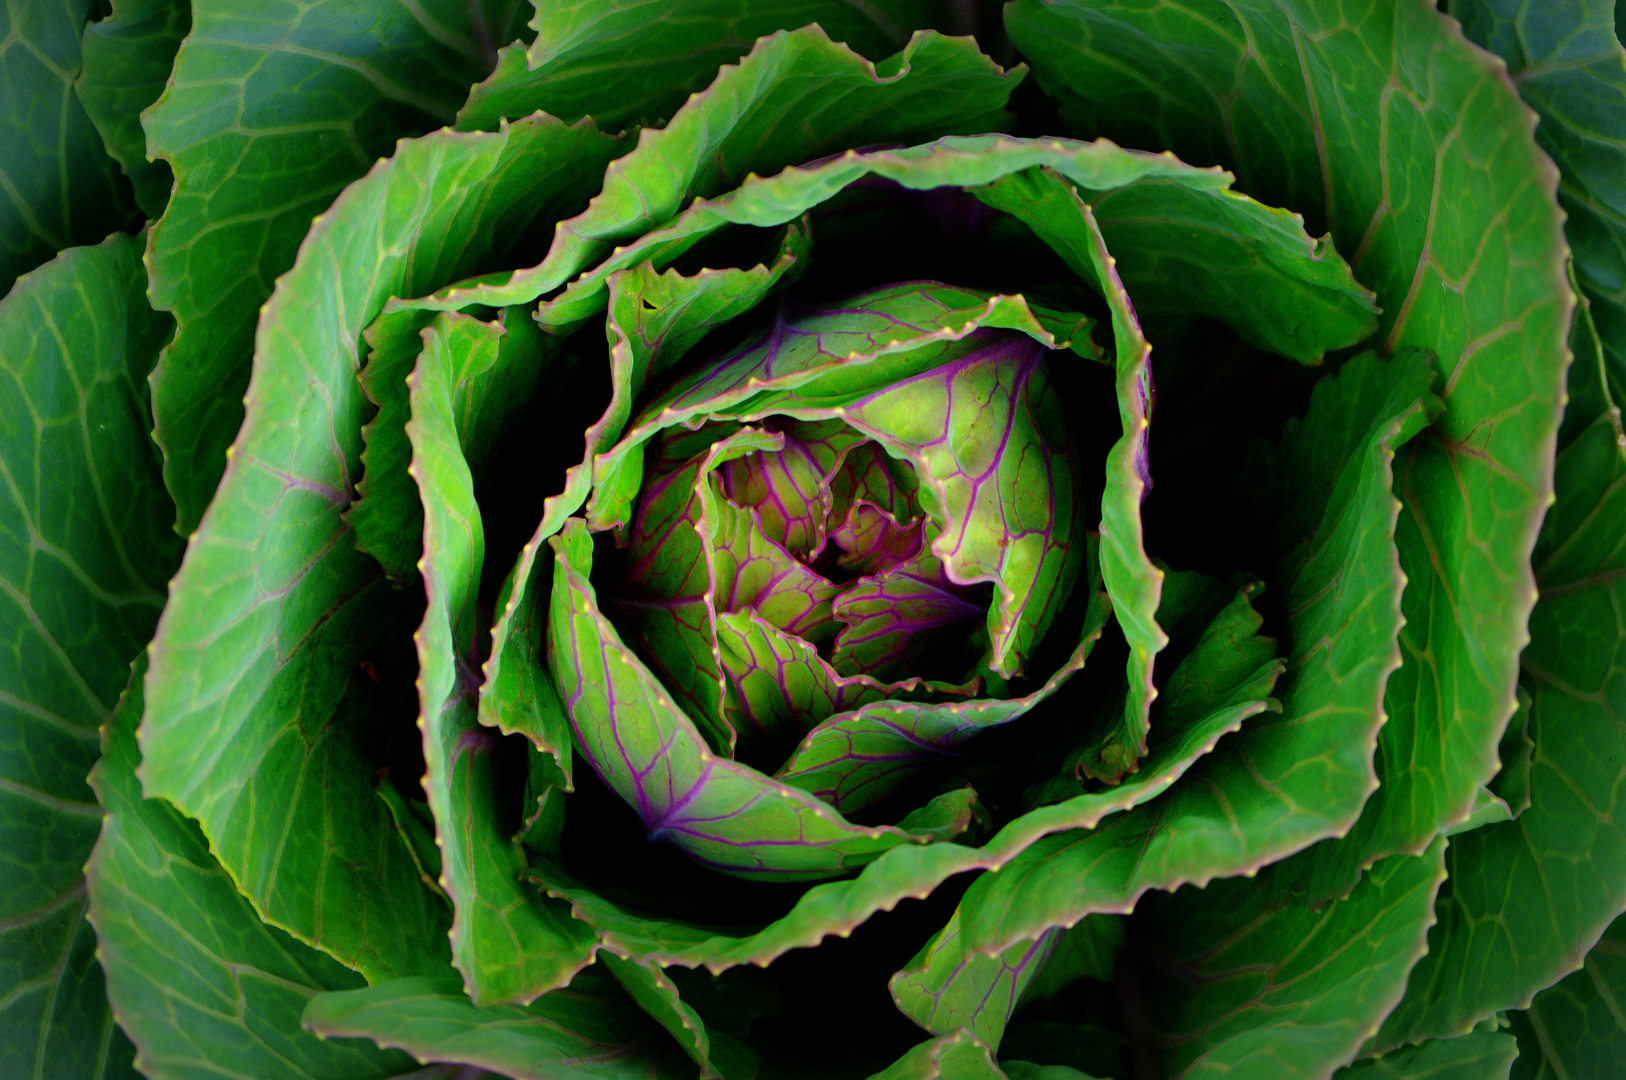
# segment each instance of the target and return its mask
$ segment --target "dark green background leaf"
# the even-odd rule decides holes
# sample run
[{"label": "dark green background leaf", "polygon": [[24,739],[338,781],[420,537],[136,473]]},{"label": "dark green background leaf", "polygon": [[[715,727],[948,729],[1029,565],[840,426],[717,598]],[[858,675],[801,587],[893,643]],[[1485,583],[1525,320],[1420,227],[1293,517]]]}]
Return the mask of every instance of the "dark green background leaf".
[{"label": "dark green background leaf", "polygon": [[164,603],[165,582],[179,559],[179,543],[167,527],[172,514],[150,438],[144,379],[172,324],[147,306],[139,240],[117,234],[99,246],[73,248],[23,278],[0,304],[0,875],[0,1075],[76,1078],[129,1074],[130,1045],[113,1029],[85,910],[84,862],[99,829],[100,811],[84,778],[98,755],[97,727],[107,720]]},{"label": "dark green background leaf", "polygon": [[305,1004],[323,992],[362,986],[360,976],[261,921],[210,852],[197,826],[160,800],[144,799],[135,772],[139,755],[134,731],[142,709],[140,663],[107,731],[105,753],[92,779],[107,814],[89,869],[91,910],[114,1012],[136,1046],[137,1063],[149,1080],[249,1077],[259,1080],[378,1080],[411,1070],[412,1060],[362,1041],[322,1042],[299,1027]]},{"label": "dark green background leaf", "polygon": [[1626,921],[1617,919],[1589,953],[1583,968],[1537,995],[1527,1011],[1511,1014],[1512,1029],[1519,1041],[1519,1059],[1513,1071],[1514,1080],[1572,1080],[1620,1075],[1626,1068]]},{"label": "dark green background leaf", "polygon": [[71,245],[99,243],[110,232],[134,223],[128,191],[73,89],[81,67],[80,38],[93,0],[5,0],[0,5],[0,177],[0,296],[4,296],[17,276],[48,260],[56,252]]},{"label": "dark green background leaf", "polygon": [[951,29],[951,20],[931,17],[949,6],[934,0],[890,0],[886,4],[853,3],[846,0],[640,0],[533,0],[532,44],[518,42],[500,51],[495,72],[472,90],[458,117],[459,128],[494,130],[502,118],[517,119],[540,108],[567,121],[591,114],[605,131],[636,123],[655,124],[672,114],[689,94],[710,84],[720,65],[736,62],[761,36],[818,22],[831,36],[875,60],[901,49],[915,28]]},{"label": "dark green background leaf", "polygon": [[140,112],[155,102],[165,88],[178,47],[190,27],[190,0],[114,0],[112,15],[87,25],[82,40],[83,66],[75,86],[82,105],[102,137],[107,150],[131,180],[138,205],[148,218],[159,218],[168,202],[173,176],[167,162],[147,160],[145,136],[141,126]]},{"label": "dark green background leaf", "polygon": [[1562,171],[1557,195],[1568,216],[1564,229],[1573,249],[1575,274],[1592,303],[1592,314],[1616,380],[1626,378],[1626,53],[1616,35],[1615,21],[1626,7],[1609,0],[1451,0],[1446,9],[1459,19],[1468,38],[1504,59],[1523,99],[1542,118],[1535,137]]}]

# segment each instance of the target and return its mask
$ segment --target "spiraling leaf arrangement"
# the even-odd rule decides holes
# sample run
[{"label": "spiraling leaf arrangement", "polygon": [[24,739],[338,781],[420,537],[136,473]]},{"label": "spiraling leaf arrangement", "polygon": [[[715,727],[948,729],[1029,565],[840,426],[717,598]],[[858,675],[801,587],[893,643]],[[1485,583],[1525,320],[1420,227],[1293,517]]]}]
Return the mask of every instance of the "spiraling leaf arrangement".
[{"label": "spiraling leaf arrangement", "polygon": [[1129,1080],[1175,1077],[1612,1077],[1626,1072],[1620,915],[1626,908],[1626,575],[1621,161],[1626,65],[1609,4],[1414,0],[1015,0],[1007,5],[738,0],[323,0],[271,8],[232,0],[119,0],[108,9],[15,2],[0,49],[0,280],[0,585],[0,1075],[80,1077]]}]

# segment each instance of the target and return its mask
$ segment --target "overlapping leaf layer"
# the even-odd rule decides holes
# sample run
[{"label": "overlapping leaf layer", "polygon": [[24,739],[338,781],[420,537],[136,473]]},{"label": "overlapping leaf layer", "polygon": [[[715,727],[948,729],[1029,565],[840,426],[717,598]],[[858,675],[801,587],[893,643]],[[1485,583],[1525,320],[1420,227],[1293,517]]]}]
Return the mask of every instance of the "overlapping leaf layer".
[{"label": "overlapping leaf layer", "polygon": [[109,7],[10,5],[0,44],[0,278],[0,512],[0,835],[0,1074],[154,1077],[1148,1080],[1155,1077],[1604,1077],[1626,1068],[1618,917],[1626,907],[1626,598],[1622,134],[1626,61],[1605,1],[1399,0],[1014,0],[1006,5],[707,0],[320,0],[278,5],[120,0]]}]

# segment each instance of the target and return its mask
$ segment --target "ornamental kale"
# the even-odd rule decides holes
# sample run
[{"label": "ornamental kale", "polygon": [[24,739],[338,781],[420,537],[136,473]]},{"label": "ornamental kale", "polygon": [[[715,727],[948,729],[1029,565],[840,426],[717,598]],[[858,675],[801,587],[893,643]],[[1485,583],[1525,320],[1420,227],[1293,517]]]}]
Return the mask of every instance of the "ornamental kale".
[{"label": "ornamental kale", "polygon": [[895,0],[474,0],[10,2],[0,54],[0,373],[0,822],[0,1076],[103,1077],[1128,1080],[1174,1077],[1613,1077],[1626,1071],[1626,800],[1626,304],[1625,55],[1605,0],[1360,0]]}]

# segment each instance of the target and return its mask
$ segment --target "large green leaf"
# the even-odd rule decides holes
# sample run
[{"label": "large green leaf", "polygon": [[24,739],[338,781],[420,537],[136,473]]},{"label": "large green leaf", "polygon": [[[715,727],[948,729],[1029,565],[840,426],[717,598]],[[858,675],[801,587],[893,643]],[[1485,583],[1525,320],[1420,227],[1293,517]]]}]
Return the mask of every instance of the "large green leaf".
[{"label": "large green leaf", "polygon": [[100,812],[84,778],[98,755],[97,727],[108,719],[129,669],[156,623],[180,548],[166,524],[172,513],[150,437],[144,380],[172,324],[147,306],[139,240],[118,234],[97,247],[72,248],[21,279],[0,305],[0,627],[0,893],[0,1075],[92,1077],[127,1074],[130,1048],[113,1027],[88,925],[82,866],[98,831]]},{"label": "large green leaf", "polygon": [[137,203],[149,219],[161,216],[168,201],[173,176],[167,162],[148,160],[140,114],[163,93],[177,51],[190,26],[190,0],[114,0],[112,15],[87,25],[81,43],[84,64],[75,85],[79,100],[100,134],[108,151],[132,182]]},{"label": "large green leaf", "polygon": [[1535,139],[1560,168],[1558,198],[1566,213],[1565,232],[1573,252],[1575,274],[1592,303],[1592,315],[1616,379],[1626,378],[1626,170],[1626,54],[1615,32],[1621,7],[1610,0],[1570,0],[1564,3],[1533,3],[1528,0],[1456,0],[1444,6],[1462,22],[1466,37],[1504,59],[1524,101],[1540,115]]},{"label": "large green leaf", "polygon": [[[311,232],[295,270],[284,276],[262,320],[245,424],[226,477],[176,579],[153,649],[142,738],[145,788],[199,819],[219,858],[266,919],[376,977],[421,972],[444,948],[431,901],[382,804],[371,795],[380,738],[369,732],[391,720],[361,662],[391,628],[403,640],[413,618],[405,594],[394,594],[371,559],[357,552],[341,516],[351,497],[366,403],[356,382],[359,336],[391,295],[422,292],[502,255],[554,192],[576,192],[583,201],[609,144],[586,122],[570,127],[540,116],[495,135],[445,132],[402,144],[396,156],[349,190]],[[323,844],[283,842],[290,836],[325,837]]]},{"label": "large green leaf", "polygon": [[501,350],[503,326],[444,312],[424,332],[424,347],[409,382],[412,418],[405,427],[412,444],[412,475],[417,481],[424,510],[422,573],[429,603],[417,635],[419,708],[427,766],[425,783],[443,862],[440,880],[453,903],[452,954],[472,1000],[480,1005],[528,1001],[564,985],[593,959],[594,934],[558,901],[538,897],[519,880],[526,863],[516,843],[504,833],[495,760],[499,741],[478,723],[473,679],[485,631],[477,607],[485,538],[465,449],[491,437],[492,408],[515,396],[515,374],[536,379],[535,369]]},{"label": "large green leaf", "polygon": [[737,0],[532,0],[536,11],[529,25],[536,35],[528,49],[522,41],[500,50],[493,75],[473,88],[457,119],[462,130],[495,129],[502,118],[517,119],[539,109],[568,120],[590,114],[607,130],[635,123],[657,125],[679,107],[687,95],[708,85],[721,65],[738,61],[761,36],[817,22],[837,41],[845,42],[864,56],[878,59],[904,46],[912,29],[932,25],[935,0],[894,0],[884,6],[832,0],[756,0],[744,6]]},{"label": "large green leaf", "polygon": [[1520,1080],[1573,1080],[1617,1074],[1626,1059],[1626,935],[1626,922],[1618,919],[1591,950],[1582,968],[1537,995],[1526,1012],[1511,1015],[1513,1029],[1519,1040],[1519,1058],[1514,1075]]},{"label": "large green leaf", "polygon": [[[966,1030],[921,1043],[910,1050],[889,1067],[874,1075],[870,1080],[1004,1080],[1004,1075],[995,1062],[992,1048]],[[1048,1077],[1044,1080],[1071,1080],[1071,1077]]]},{"label": "large green leaf", "polygon": [[1378,1047],[1459,1034],[1502,1009],[1525,1007],[1537,992],[1579,967],[1587,951],[1626,904],[1626,672],[1626,439],[1605,381],[1606,364],[1583,303],[1575,320],[1569,408],[1556,468],[1557,501],[1549,512],[1534,557],[1540,599],[1531,620],[1531,643],[1521,660],[1530,697],[1529,726],[1536,746],[1529,770],[1530,805],[1516,819],[1463,833],[1452,840],[1450,883],[1440,905],[1440,921],[1430,936],[1430,954],[1413,974],[1411,990],[1378,1036]]},{"label": "large green leaf", "polygon": [[248,384],[256,317],[278,276],[293,265],[301,239],[344,186],[363,175],[401,136],[415,136],[451,121],[470,84],[491,71],[497,43],[510,40],[522,17],[518,0],[323,0],[267,6],[254,0],[195,0],[191,26],[163,95],[145,117],[148,152],[167,161],[177,178],[172,200],[149,240],[153,305],[176,315],[178,333],[153,376],[154,411],[168,486],[178,505],[178,532],[194,531],[226,465],[225,452],[244,417],[242,395]]},{"label": "large green leaf", "polygon": [[197,825],[160,800],[144,798],[135,772],[140,757],[134,732],[142,710],[142,663],[138,661],[128,689],[106,731],[104,754],[91,779],[107,815],[88,868],[90,908],[113,1011],[136,1047],[136,1063],[149,1080],[192,1080],[251,1076],[258,1080],[380,1080],[407,1072],[412,1060],[363,1042],[329,1043],[302,1030],[299,1019],[308,1002],[323,992],[361,986],[361,977],[262,921],[215,859]]},{"label": "large green leaf", "polygon": [[1280,906],[1260,884],[1239,877],[1148,899],[1132,917],[1119,991],[1137,997],[1146,1027],[1131,1023],[1132,1053],[1155,1062],[1160,1074],[1185,1077],[1320,1078],[1351,1059],[1404,991],[1408,973],[1424,951],[1436,893],[1445,875],[1443,838],[1422,856],[1394,855],[1373,866],[1346,898],[1314,908],[1302,896]]},{"label": "large green leaf", "polygon": [[[1284,665],[1275,656],[1275,641],[1259,634],[1262,621],[1249,602],[1253,587],[1216,589],[1219,611],[1206,626],[1200,618],[1192,629],[1189,597],[1219,584],[1190,572],[1172,575],[1160,616],[1183,638],[1195,641],[1162,680],[1164,695],[1158,702],[1157,723],[1163,740],[1171,733],[1213,732],[1279,705],[1268,697]],[[919,954],[891,980],[891,992],[901,1011],[932,1033],[944,1035],[965,1027],[990,1045],[998,1046],[1006,1024],[1031,979],[1048,971],[1052,953],[1057,948],[1061,926],[1047,927],[992,954],[971,950],[962,931],[964,906]],[[1105,973],[1096,972],[1097,977],[1110,978],[1110,959]]]},{"label": "large green leaf", "polygon": [[[1309,411],[1318,431],[1329,440],[1329,450],[1306,461],[1298,497],[1313,530],[1276,578],[1290,598],[1284,630],[1288,667],[1279,691],[1283,711],[1256,719],[1195,764],[1191,774],[1156,801],[1107,820],[1089,832],[1082,829],[1048,835],[972,885],[963,901],[967,947],[980,952],[998,951],[1096,911],[1126,911],[1147,889],[1166,889],[1255,870],[1348,826],[1371,788],[1370,760],[1384,675],[1394,666],[1400,582],[1391,536],[1398,509],[1390,489],[1393,454],[1427,422],[1430,370],[1425,356],[1409,351],[1387,362],[1367,354],[1318,386]],[[1294,454],[1299,442],[1290,428],[1279,451]]]},{"label": "large green leaf", "polygon": [[[597,270],[540,316],[549,327],[575,327],[602,312],[606,277],[648,259],[637,241],[651,230],[665,227],[686,208],[688,217],[749,179],[862,145],[916,141],[942,134],[997,129],[1009,118],[1004,107],[1022,72],[1005,72],[966,41],[918,34],[905,49],[877,66],[830,39],[818,26],[762,38],[738,67],[725,67],[706,90],[691,97],[664,128],[641,132],[638,146],[603,174],[603,189],[585,212],[559,225],[545,259],[535,266],[493,273],[442,291],[430,300],[442,307],[529,303],[598,262]],[[751,224],[781,224],[800,215],[800,211]],[[655,258],[656,269],[664,268],[672,258]],[[815,205],[837,189],[832,188],[811,200]]]},{"label": "large green leaf", "polygon": [[1019,0],[1007,8],[1007,29],[1045,87],[1059,97],[1065,128],[1236,169],[1241,187],[1257,198],[1301,212],[1316,230],[1325,226],[1383,309],[1378,338],[1385,347],[1416,346],[1435,353],[1447,408],[1428,438],[1412,442],[1397,465],[1397,490],[1406,505],[1398,540],[1406,577],[1404,665],[1389,681],[1377,764],[1382,785],[1350,836],[1325,858],[1320,889],[1347,889],[1357,868],[1390,851],[1420,851],[1443,826],[1466,818],[1497,765],[1497,743],[1515,707],[1516,660],[1535,593],[1526,561],[1550,493],[1551,443],[1559,415],[1569,313],[1554,168],[1528,137],[1530,118],[1499,63],[1468,45],[1454,25],[1424,0],[1176,0],[1166,3]]},{"label": "large green leaf", "polygon": [[447,1061],[487,1068],[517,1080],[609,1080],[613,1078],[667,1080],[693,1076],[694,1067],[685,1056],[604,973],[594,970],[579,975],[568,991],[543,997],[527,1006],[511,1005],[477,1008],[463,995],[456,979],[418,977],[394,980],[363,989],[339,991],[315,997],[305,1009],[304,1024],[323,1036],[371,1039],[383,1046],[399,1047],[423,1061]]},{"label": "large green leaf", "polygon": [[8,293],[15,278],[49,259],[55,252],[75,244],[93,244],[130,223],[133,214],[116,168],[74,91],[81,64],[80,41],[92,0],[8,0],[0,6],[0,146],[6,148],[0,158],[0,297]]},{"label": "large green leaf", "polygon": [[1418,1045],[1401,1048],[1381,1057],[1358,1062],[1334,1073],[1335,1080],[1507,1080],[1517,1056],[1523,1066],[1523,1054],[1511,1035],[1487,1031],[1477,1031],[1452,1039],[1431,1040]]}]

